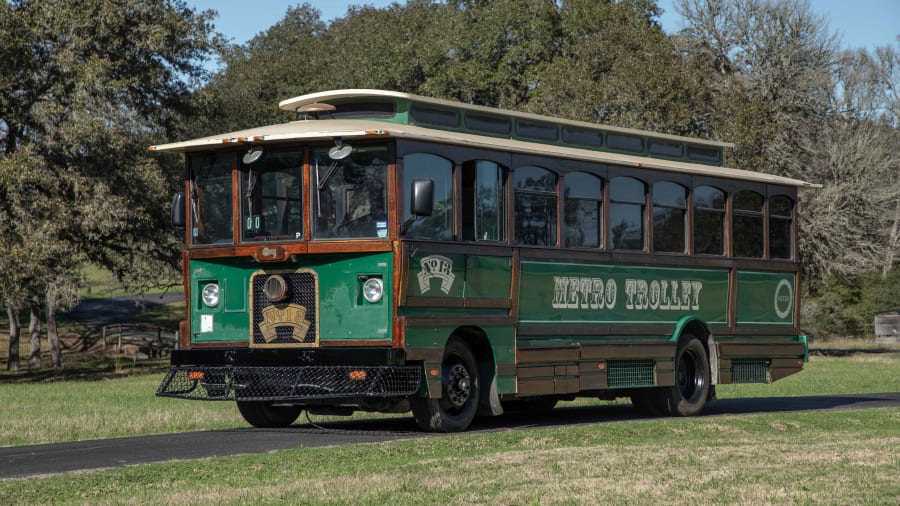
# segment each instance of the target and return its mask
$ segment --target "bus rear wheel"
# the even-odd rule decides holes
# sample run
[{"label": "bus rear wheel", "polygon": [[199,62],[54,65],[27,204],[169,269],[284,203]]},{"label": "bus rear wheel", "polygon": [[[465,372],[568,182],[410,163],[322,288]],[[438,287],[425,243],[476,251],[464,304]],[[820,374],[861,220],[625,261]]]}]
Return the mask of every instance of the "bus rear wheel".
[{"label": "bus rear wheel", "polygon": [[445,348],[441,368],[442,397],[436,400],[426,397],[415,397],[411,399],[412,412],[419,427],[424,430],[438,432],[461,432],[468,428],[476,414],[480,393],[480,384],[477,363],[469,347],[460,339],[452,338]]},{"label": "bus rear wheel", "polygon": [[264,401],[237,401],[237,406],[241,414],[246,421],[254,427],[263,428],[280,428],[287,427],[294,423],[301,413],[303,408],[298,406],[275,406],[273,403]]},{"label": "bus rear wheel", "polygon": [[703,410],[709,394],[710,386],[710,378],[709,363],[705,347],[697,337],[689,336],[680,342],[676,352],[675,361],[675,385],[662,390],[661,398],[665,412],[672,416],[696,416]]}]

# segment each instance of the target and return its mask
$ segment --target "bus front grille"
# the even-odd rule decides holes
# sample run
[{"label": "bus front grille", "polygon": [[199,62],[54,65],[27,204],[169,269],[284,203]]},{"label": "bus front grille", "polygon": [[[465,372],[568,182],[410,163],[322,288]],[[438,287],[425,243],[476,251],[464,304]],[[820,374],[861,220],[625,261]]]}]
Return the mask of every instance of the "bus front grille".
[{"label": "bus front grille", "polygon": [[421,366],[304,366],[286,367],[191,366],[172,368],[157,390],[157,396],[191,399],[216,400],[284,400],[300,401],[304,400],[379,397],[397,397],[410,395],[418,392],[421,376]]},{"label": "bus front grille", "polygon": [[252,337],[251,346],[262,347],[317,346],[319,341],[318,314],[318,282],[315,272],[304,270],[295,272],[277,273],[284,279],[287,290],[284,299],[276,302],[269,299],[264,290],[267,280],[275,273],[259,273],[253,276],[251,283],[252,289]]}]

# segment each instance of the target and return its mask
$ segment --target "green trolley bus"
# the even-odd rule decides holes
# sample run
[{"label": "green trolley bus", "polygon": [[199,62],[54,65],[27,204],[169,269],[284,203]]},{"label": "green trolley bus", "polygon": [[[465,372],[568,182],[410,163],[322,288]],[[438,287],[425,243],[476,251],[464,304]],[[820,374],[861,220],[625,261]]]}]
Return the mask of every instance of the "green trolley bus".
[{"label": "green trolley bus", "polygon": [[636,410],[651,415],[696,416],[715,395],[716,384],[772,382],[801,370],[809,351],[798,324],[800,267],[797,250],[797,191],[808,182],[723,167],[724,143],[571,121],[380,90],[337,90],[283,100],[281,109],[299,114],[299,121],[150,147],[153,151],[185,154],[185,190],[173,201],[173,224],[184,227],[186,246],[181,257],[188,314],[157,396],[234,401],[246,421],[261,428],[290,426],[302,412],[349,414],[355,411],[408,412],[425,431],[465,431],[476,415],[498,415],[509,409],[545,410],[573,397],[630,398]]}]

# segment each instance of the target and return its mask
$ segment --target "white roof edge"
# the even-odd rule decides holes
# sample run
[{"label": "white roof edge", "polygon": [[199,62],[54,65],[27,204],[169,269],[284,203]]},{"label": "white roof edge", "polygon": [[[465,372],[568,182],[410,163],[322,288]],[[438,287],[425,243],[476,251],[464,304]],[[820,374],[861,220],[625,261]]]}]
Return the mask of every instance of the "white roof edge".
[{"label": "white roof edge", "polygon": [[733,148],[735,144],[726,142],[674,135],[644,130],[611,126],[602,124],[560,118],[499,108],[489,107],[393,91],[372,89],[340,89],[313,93],[282,100],[278,105],[281,110],[292,112],[296,112],[299,107],[324,100],[332,100],[356,97],[387,97],[418,101],[441,106],[459,108],[487,113],[507,115],[518,118],[544,122],[556,123],[587,128],[602,129],[621,133],[654,137],[723,148]]},{"label": "white roof edge", "polygon": [[424,128],[413,125],[396,124],[369,120],[308,120],[268,126],[150,147],[152,152],[191,152],[217,147],[301,140],[327,140],[339,137],[351,139],[387,137],[417,140],[494,150],[502,150],[539,156],[557,157],[588,162],[615,164],[626,167],[645,168],[669,172],[784,185],[801,188],[821,188],[821,185],[786,177],[745,170],[652,158],[548,144],[543,144],[511,139],[487,137],[464,133]]}]

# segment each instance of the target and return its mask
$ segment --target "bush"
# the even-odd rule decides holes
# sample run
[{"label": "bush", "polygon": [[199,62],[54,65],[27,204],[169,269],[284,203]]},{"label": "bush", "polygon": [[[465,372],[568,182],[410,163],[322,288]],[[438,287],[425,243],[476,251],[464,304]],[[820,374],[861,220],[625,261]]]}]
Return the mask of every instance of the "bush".
[{"label": "bush", "polygon": [[885,279],[876,274],[864,276],[854,280],[846,281],[833,276],[822,283],[810,287],[803,303],[801,314],[801,327],[812,336],[819,339],[826,339],[838,337],[869,338],[874,336],[873,320],[875,312],[900,306],[900,267],[891,270]]}]

